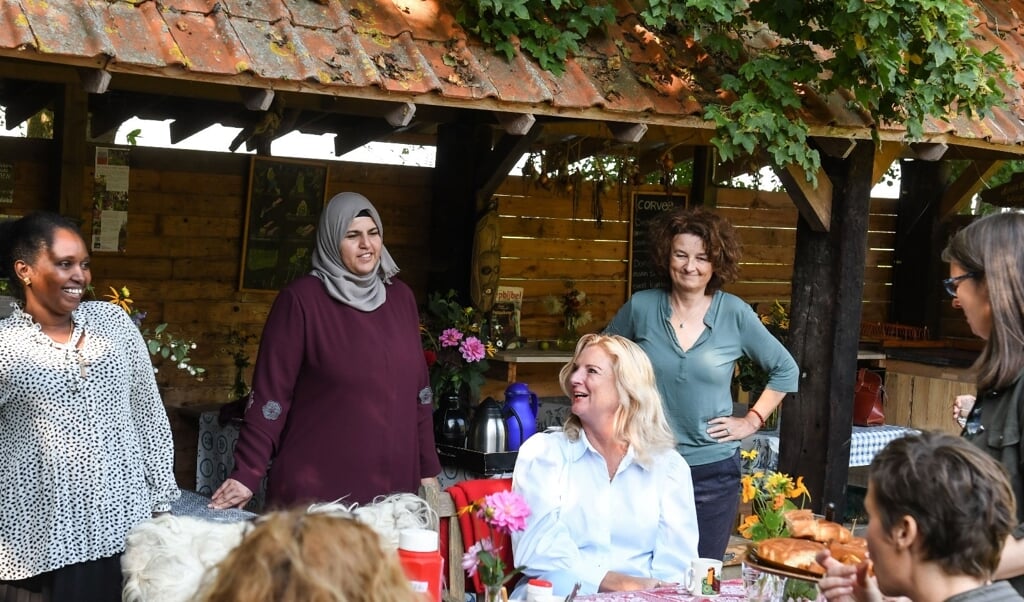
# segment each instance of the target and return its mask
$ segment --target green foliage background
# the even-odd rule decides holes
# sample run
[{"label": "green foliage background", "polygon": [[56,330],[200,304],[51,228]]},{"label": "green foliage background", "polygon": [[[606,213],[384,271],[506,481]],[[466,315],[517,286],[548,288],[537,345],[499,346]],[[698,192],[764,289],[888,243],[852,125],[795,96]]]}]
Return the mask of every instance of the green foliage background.
[{"label": "green foliage background", "polygon": [[[926,117],[941,118],[955,112],[971,116],[983,115],[1004,101],[998,82],[1015,85],[998,51],[982,52],[969,45],[976,22],[970,7],[961,0],[653,0],[634,2],[640,23],[657,36],[669,52],[690,38],[709,54],[718,73],[705,92],[728,92],[729,101],[719,104],[705,102],[704,118],[716,124],[717,135],[712,141],[723,161],[763,152],[774,166],[799,165],[812,182],[820,166],[820,156],[808,141],[809,127],[799,113],[808,90],[823,96],[841,90],[850,95],[850,108],[862,112],[876,123],[893,122],[904,124],[910,139],[921,139]],[[582,43],[616,18],[615,6],[578,0],[464,0],[456,14],[460,23],[510,60],[518,47],[552,74],[562,74],[567,57],[579,52]],[[769,36],[778,43],[760,43]],[[678,64],[675,74],[686,75]]]}]

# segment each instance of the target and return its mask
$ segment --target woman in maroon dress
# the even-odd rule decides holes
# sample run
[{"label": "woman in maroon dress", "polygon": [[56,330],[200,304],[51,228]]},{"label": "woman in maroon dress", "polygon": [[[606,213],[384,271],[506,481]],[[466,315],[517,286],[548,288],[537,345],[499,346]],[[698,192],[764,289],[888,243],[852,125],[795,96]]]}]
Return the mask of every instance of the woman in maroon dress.
[{"label": "woman in maroon dress", "polygon": [[419,340],[419,316],[416,302],[409,287],[395,278],[398,268],[383,244],[383,229],[378,212],[366,198],[353,192],[333,196],[319,220],[312,272],[293,281],[280,292],[271,309],[262,336],[249,400],[235,453],[235,470],[213,495],[211,508],[244,507],[267,474],[267,505],[280,507],[313,501],[371,502],[376,496],[401,492],[415,492],[423,481],[434,479],[440,470],[432,432],[432,399],[427,368]]}]

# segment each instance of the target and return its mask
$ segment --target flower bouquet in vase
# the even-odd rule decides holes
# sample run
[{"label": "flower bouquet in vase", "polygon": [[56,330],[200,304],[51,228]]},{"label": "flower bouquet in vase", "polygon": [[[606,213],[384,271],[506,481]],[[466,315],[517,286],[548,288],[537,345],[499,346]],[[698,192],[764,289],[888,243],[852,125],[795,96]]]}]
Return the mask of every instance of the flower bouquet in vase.
[{"label": "flower bouquet in vase", "polygon": [[530,510],[524,499],[517,493],[510,491],[497,491],[460,509],[460,513],[472,512],[487,525],[489,534],[472,545],[463,556],[462,566],[471,577],[478,576],[485,589],[485,598],[482,602],[503,602],[502,589],[507,582],[521,572],[521,568],[507,569],[501,555],[505,546],[510,546],[510,533],[524,530]]},{"label": "flower bouquet in vase", "polygon": [[[751,513],[744,518],[738,529],[740,536],[758,542],[771,538],[791,536],[784,517],[786,512],[802,508],[811,498],[801,476],[794,479],[783,472],[756,470],[757,450],[741,450],[741,458],[745,467],[741,479],[741,503],[750,505]],[[819,592],[816,582],[786,577],[763,571],[744,560],[742,574],[747,597],[752,602],[771,602],[813,600],[819,599]],[[799,507],[793,500],[799,500]]]}]

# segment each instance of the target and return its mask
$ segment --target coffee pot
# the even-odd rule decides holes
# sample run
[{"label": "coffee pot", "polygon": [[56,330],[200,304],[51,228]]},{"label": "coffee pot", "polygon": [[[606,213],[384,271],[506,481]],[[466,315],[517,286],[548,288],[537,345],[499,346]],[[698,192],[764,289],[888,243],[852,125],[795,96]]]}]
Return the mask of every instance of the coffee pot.
[{"label": "coffee pot", "polygon": [[505,419],[508,432],[508,450],[513,451],[518,450],[523,442],[535,433],[537,429],[537,415],[539,411],[539,403],[538,396],[530,390],[526,383],[516,382],[508,386],[505,391]]},{"label": "coffee pot", "polygon": [[501,407],[492,397],[486,397],[476,408],[469,431],[467,443],[469,448],[475,450],[486,453],[503,452],[507,450],[508,430]]}]

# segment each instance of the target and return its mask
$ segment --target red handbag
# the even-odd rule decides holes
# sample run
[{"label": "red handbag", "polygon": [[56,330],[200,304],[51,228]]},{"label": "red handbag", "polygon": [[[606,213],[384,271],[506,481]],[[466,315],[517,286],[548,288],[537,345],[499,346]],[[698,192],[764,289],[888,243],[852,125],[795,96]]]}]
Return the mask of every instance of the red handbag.
[{"label": "red handbag", "polygon": [[853,424],[857,426],[875,426],[884,424],[883,404],[885,396],[885,392],[880,375],[865,368],[858,369],[854,400],[853,417]]}]

